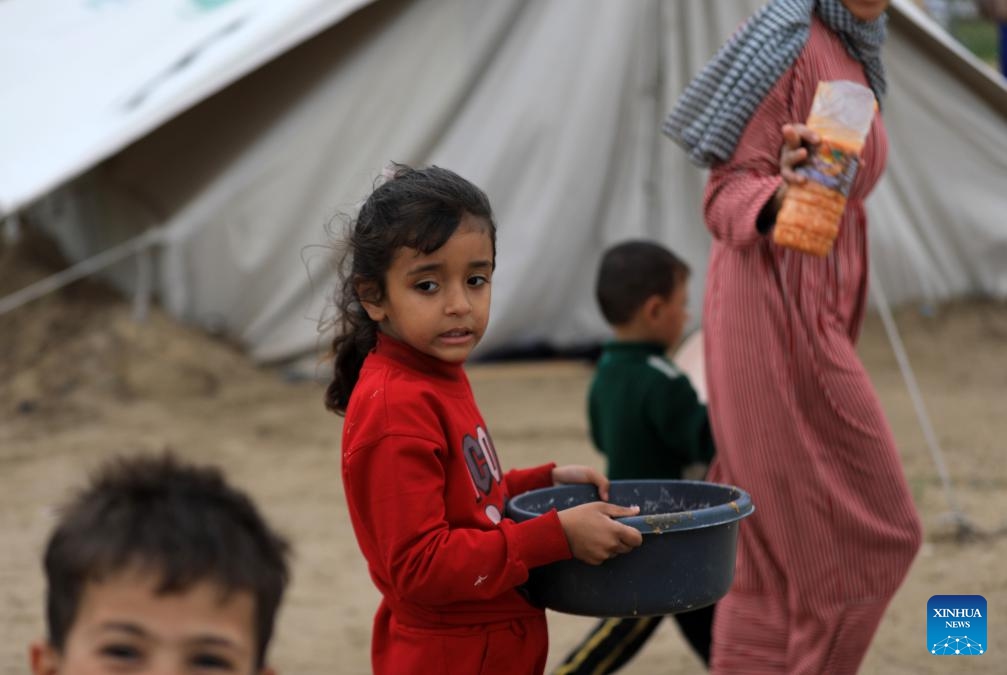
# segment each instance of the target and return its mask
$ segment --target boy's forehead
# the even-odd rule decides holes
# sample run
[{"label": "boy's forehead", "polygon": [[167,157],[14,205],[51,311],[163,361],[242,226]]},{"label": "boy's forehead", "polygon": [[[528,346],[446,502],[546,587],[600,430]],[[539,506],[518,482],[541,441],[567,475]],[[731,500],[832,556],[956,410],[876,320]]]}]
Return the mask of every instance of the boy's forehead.
[{"label": "boy's forehead", "polygon": [[224,640],[243,650],[253,651],[256,637],[255,598],[251,591],[240,589],[229,590],[213,580],[199,580],[179,590],[162,591],[162,575],[155,571],[135,567],[84,583],[74,627],[97,632],[113,625],[132,625],[155,637],[185,640],[201,636]]}]

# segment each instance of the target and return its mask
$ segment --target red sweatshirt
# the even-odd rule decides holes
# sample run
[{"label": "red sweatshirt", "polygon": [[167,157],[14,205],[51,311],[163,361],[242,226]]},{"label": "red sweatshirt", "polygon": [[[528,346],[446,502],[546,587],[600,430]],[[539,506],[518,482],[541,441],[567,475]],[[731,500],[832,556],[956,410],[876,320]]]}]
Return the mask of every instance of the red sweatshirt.
[{"label": "red sweatshirt", "polygon": [[[520,524],[502,517],[508,496],[552,484],[550,465],[504,473],[461,364],[446,363],[381,334],[377,347],[366,359],[346,411],[343,433],[343,481],[355,534],[383,600],[375,619],[372,649],[375,673],[444,672],[464,673],[470,666],[483,673],[534,672],[544,666],[545,653],[535,655],[535,663],[485,664],[487,651],[499,652],[491,658],[522,658],[517,649],[503,648],[497,636],[487,645],[487,634],[507,628],[522,641],[535,644],[538,652],[546,647],[544,612],[530,605],[515,588],[527,580],[529,568],[572,557],[556,511]],[[473,651],[472,661],[460,661],[463,651]],[[448,650],[454,656],[438,665]]]}]

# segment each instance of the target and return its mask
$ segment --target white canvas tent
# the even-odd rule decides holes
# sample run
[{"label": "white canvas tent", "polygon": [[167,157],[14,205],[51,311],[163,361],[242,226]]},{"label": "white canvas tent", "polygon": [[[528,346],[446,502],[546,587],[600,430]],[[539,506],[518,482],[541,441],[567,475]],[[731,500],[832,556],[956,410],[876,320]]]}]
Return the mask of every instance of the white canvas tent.
[{"label": "white canvas tent", "polygon": [[[149,228],[157,229],[155,288],[165,306],[182,319],[231,334],[261,361],[287,358],[318,347],[317,319],[325,314],[333,283],[324,228],[338,212],[351,213],[387,160],[448,166],[482,186],[493,201],[500,230],[492,323],[483,350],[545,341],[561,347],[600,339],[607,333],[591,296],[596,259],[606,244],[643,235],[670,244],[694,264],[693,308],[700,307],[708,238],[700,214],[703,174],[688,164],[679,148],[659,134],[659,123],[686,82],[761,0],[500,0],[395,0],[324,2],[318,0],[131,3],[90,3],[67,15],[64,1],[9,0],[0,5],[0,89],[18,94],[0,113],[0,214],[16,211],[55,234],[72,258],[84,258]],[[885,178],[869,204],[876,276],[892,301],[937,300],[969,294],[1007,295],[1007,86],[993,70],[978,63],[906,0],[895,0],[886,57],[891,85],[884,112],[893,146]],[[113,276],[127,288],[136,283],[133,264],[119,264]],[[69,35],[78,49],[63,50]]]}]

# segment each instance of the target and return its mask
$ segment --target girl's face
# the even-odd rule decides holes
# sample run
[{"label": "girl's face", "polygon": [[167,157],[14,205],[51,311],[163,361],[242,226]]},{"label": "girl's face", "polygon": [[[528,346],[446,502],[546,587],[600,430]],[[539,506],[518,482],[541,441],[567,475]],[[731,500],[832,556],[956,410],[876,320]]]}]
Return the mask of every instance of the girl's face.
[{"label": "girl's face", "polygon": [[386,291],[381,302],[362,302],[371,319],[378,322],[382,331],[424,353],[447,362],[458,363],[465,361],[482,337],[488,323],[491,293],[490,288],[494,260],[489,223],[484,219],[465,214],[454,234],[437,250],[427,255],[406,246],[396,252],[386,276]]},{"label": "girl's face", "polygon": [[882,15],[889,4],[889,0],[842,0],[847,9],[858,19],[862,21],[872,21]]}]

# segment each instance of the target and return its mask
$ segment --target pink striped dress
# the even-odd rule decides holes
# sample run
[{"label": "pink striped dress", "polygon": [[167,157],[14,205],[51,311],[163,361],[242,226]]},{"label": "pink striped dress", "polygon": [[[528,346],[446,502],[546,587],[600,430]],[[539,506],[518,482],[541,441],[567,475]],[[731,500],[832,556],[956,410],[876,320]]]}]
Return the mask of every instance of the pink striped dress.
[{"label": "pink striped dress", "polygon": [[904,578],[921,542],[921,528],[889,426],[871,383],[854,350],[866,304],[868,242],[863,200],[883,173],[888,141],[879,115],[872,129],[833,251],[823,259],[777,247],[754,227],[760,210],[780,184],[778,161],[783,123],[806,120],[818,81],[846,79],[867,85],[861,64],[849,56],[840,40],[816,18],[803,53],[770,92],[749,123],[731,160],[712,169],[705,195],[705,219],[713,237],[704,310],[704,331],[710,414],[718,452],[710,479],[743,487],[751,493],[757,512],[741,525],[736,580],[729,595],[717,606],[711,670],[715,673],[855,673],[889,601]]}]

